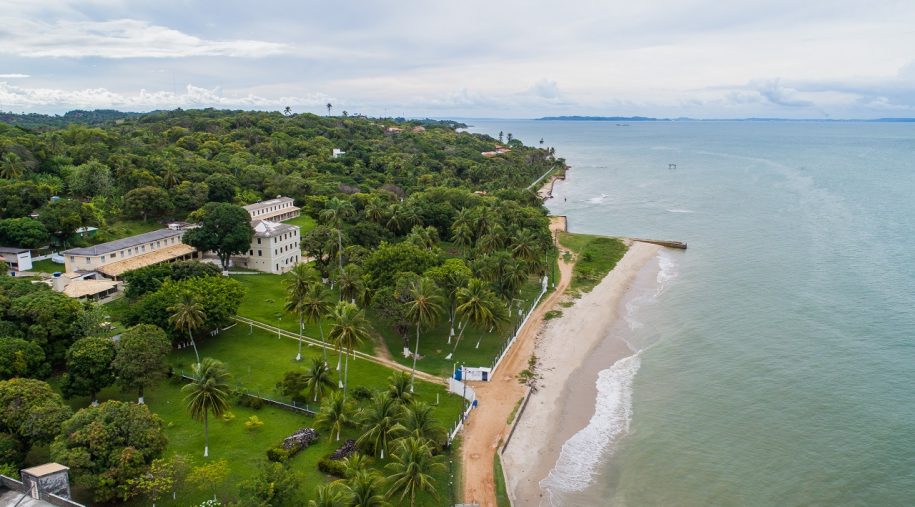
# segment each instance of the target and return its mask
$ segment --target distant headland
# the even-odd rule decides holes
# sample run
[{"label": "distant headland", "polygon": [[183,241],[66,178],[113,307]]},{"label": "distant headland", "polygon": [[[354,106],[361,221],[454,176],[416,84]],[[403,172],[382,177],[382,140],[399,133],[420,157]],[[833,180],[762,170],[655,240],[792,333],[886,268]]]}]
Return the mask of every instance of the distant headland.
[{"label": "distant headland", "polygon": [[915,118],[887,118],[865,119],[802,119],[780,118],[764,118],[758,117],[723,119],[703,119],[686,117],[670,118],[660,118],[636,116],[592,116],[572,115],[570,116],[551,116],[536,118],[537,121],[598,121],[621,122],[659,122],[682,121],[695,121],[718,122],[726,121],[755,122],[868,122],[891,123],[915,123]]}]

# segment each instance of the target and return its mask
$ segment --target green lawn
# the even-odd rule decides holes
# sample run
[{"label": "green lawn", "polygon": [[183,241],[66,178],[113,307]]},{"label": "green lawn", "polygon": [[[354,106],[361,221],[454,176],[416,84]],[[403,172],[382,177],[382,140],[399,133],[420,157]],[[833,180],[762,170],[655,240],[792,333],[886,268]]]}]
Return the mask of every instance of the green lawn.
[{"label": "green lawn", "polygon": [[44,259],[46,260],[34,261],[32,262],[33,268],[29,271],[47,273],[60,272],[64,272],[65,265],[56,263],[49,259]]},{"label": "green lawn", "polygon": [[496,486],[496,498],[498,507],[511,507],[511,504],[504,478],[499,452],[495,452],[493,465],[494,469],[494,475]]},{"label": "green lawn", "polygon": [[163,224],[153,221],[131,220],[119,220],[110,223],[98,232],[101,233],[87,240],[93,244],[111,241],[152,231],[164,228]]},{"label": "green lawn", "polygon": [[316,225],[314,218],[305,214],[301,214],[300,216],[295,218],[284,221],[283,223],[299,226],[300,228],[300,236],[304,237],[304,235],[311,231]]},{"label": "green lawn", "polygon": [[576,253],[576,261],[571,288],[574,292],[585,293],[589,291],[601,281],[606,274],[610,272],[624,255],[627,249],[624,243],[616,238],[559,232],[559,243]]}]

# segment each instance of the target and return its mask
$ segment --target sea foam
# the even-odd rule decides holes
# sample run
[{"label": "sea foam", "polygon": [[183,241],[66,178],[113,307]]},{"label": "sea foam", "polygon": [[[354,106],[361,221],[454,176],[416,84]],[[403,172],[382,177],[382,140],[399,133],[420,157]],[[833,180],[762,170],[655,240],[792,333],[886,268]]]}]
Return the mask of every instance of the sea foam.
[{"label": "sea foam", "polygon": [[595,407],[595,412],[587,426],[578,432],[563,444],[557,463],[547,477],[540,482],[540,486],[547,491],[552,499],[564,492],[582,491],[591,484],[597,471],[597,467],[613,453],[613,444],[620,436],[628,431],[632,412],[632,384],[641,364],[640,353],[620,359],[609,368],[600,372],[596,384],[598,392]]}]

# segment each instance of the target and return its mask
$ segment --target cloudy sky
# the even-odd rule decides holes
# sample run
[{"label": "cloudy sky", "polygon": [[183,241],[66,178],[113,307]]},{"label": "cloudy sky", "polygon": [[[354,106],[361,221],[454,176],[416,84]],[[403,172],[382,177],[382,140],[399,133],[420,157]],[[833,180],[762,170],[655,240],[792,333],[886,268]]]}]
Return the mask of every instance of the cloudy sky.
[{"label": "cloudy sky", "polygon": [[136,111],[166,108],[214,107],[322,112],[330,101],[336,112],[437,117],[535,117],[558,114],[680,116],[711,118],[748,117],[836,118],[915,117],[915,1],[696,0],[432,1],[179,0],[0,0],[0,110],[62,113],[73,108],[111,108]]}]

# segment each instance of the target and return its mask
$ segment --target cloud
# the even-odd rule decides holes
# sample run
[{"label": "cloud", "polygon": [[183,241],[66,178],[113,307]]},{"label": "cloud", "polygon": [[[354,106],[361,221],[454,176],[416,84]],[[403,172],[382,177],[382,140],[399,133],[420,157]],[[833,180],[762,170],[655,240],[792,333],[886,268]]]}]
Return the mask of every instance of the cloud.
[{"label": "cloud", "polygon": [[547,99],[558,99],[560,96],[560,91],[558,85],[555,81],[545,79],[541,79],[530,88],[529,92],[537,96]]},{"label": "cloud", "polygon": [[31,76],[27,74],[17,73],[6,73],[4,74],[0,74],[0,79],[21,79],[28,78]]},{"label": "cloud", "polygon": [[812,106],[813,102],[801,99],[796,97],[797,91],[787,88],[781,85],[779,79],[774,80],[760,81],[750,84],[755,86],[759,95],[773,104],[788,107],[805,107]]},{"label": "cloud", "polygon": [[105,88],[74,90],[66,90],[46,88],[22,88],[0,82],[0,101],[6,108],[43,109],[59,107],[74,108],[112,108],[130,111],[145,111],[159,109],[216,107],[256,109],[277,109],[287,106],[312,107],[322,106],[328,102],[334,102],[335,98],[319,93],[315,93],[304,96],[288,96],[268,98],[252,94],[226,95],[219,89],[209,89],[188,85],[183,93],[142,90],[132,94],[117,93]]},{"label": "cloud", "polygon": [[73,58],[96,57],[119,59],[124,58],[166,58],[204,56],[244,57],[248,58],[278,55],[290,50],[289,45],[257,40],[207,40],[170,28],[133,19],[121,19],[106,21],[59,21],[52,23],[30,20],[0,18],[0,24],[5,28],[0,33],[0,53],[26,58],[57,57]]}]

